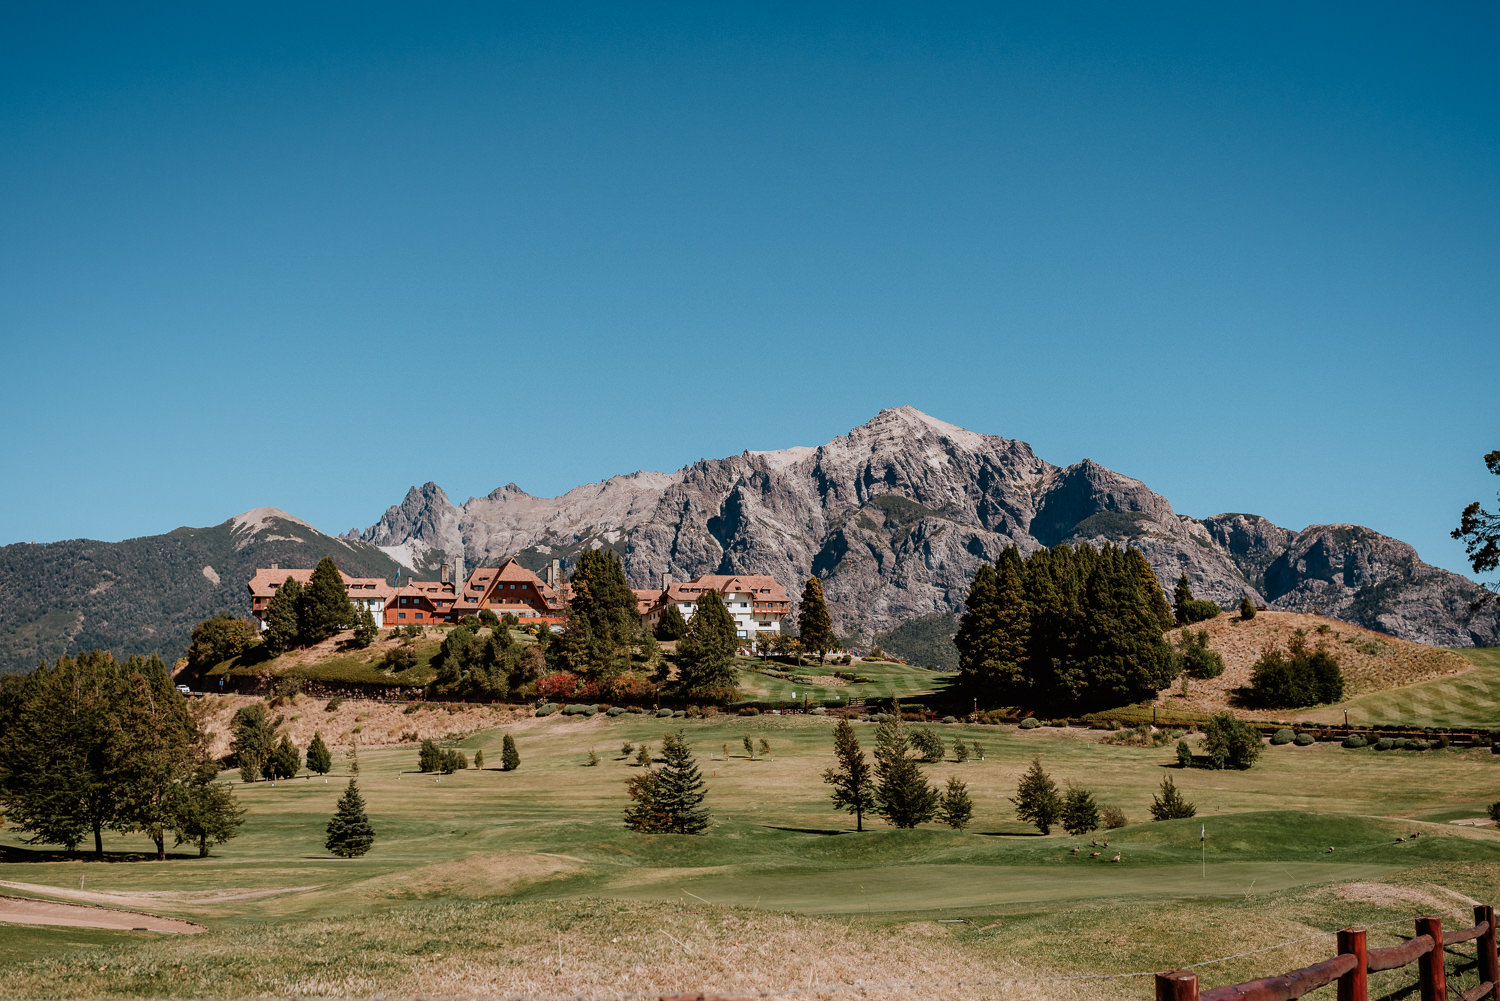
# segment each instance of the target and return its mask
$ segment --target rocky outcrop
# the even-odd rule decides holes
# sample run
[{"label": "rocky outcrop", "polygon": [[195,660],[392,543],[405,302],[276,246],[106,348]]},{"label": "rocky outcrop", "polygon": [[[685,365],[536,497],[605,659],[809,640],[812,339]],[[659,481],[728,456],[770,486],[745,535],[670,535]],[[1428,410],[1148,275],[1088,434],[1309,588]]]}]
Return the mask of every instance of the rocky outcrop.
[{"label": "rocky outcrop", "polygon": [[608,546],[619,552],[634,586],[709,572],[770,572],[796,593],[809,575],[820,574],[840,631],[865,637],[922,616],[961,610],[975,570],[1013,544],[1024,553],[1061,543],[1126,544],[1141,549],[1167,588],[1185,573],[1196,594],[1232,607],[1245,595],[1270,607],[1321,612],[1410,639],[1453,645],[1500,643],[1500,610],[1468,608],[1481,590],[1465,578],[1422,564],[1408,545],[1356,526],[1316,526],[1297,534],[1253,515],[1226,514],[1200,520],[1181,515],[1143,483],[1088,460],[1063,468],[1043,461],[1023,442],[967,431],[906,406],[882,411],[873,420],[826,444],[702,460],[671,474],[642,472],[579,487],[558,498],[534,498],[512,484],[455,507],[434,483],[415,489],[359,537],[392,553],[439,550],[475,566],[515,555],[534,569],[552,558],[570,559],[585,547]]}]

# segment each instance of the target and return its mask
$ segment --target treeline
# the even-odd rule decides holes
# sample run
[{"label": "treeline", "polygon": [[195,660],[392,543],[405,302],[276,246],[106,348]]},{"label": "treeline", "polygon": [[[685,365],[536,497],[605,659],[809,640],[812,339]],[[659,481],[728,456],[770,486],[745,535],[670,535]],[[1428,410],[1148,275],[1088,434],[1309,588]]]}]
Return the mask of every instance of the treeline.
[{"label": "treeline", "polygon": [[133,656],[121,664],[109,652],[95,650],[40,666],[30,674],[0,678],[0,796],[6,823],[31,835],[26,843],[58,844],[73,852],[92,834],[95,855],[103,856],[102,832],[143,833],[154,842],[157,859],[165,859],[167,836],[198,846],[200,855],[235,835],[243,814],[226,785],[216,782],[219,764],[208,754],[208,741],[158,657]]},{"label": "treeline", "polygon": [[977,572],[955,640],[963,679],[976,698],[991,704],[1044,705],[1083,710],[1144,700],[1172,683],[1182,665],[1162,635],[1177,622],[1152,569],[1139,551],[1107,545],[1101,550],[1086,544],[1042,549],[1023,559],[1013,546]]}]

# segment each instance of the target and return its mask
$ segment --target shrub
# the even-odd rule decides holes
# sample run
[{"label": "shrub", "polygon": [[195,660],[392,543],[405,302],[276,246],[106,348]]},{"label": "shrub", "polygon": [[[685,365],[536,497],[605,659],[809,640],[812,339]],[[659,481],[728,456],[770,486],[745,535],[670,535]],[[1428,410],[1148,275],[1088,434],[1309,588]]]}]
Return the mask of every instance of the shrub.
[{"label": "shrub", "polygon": [[1385,751],[1393,748],[1394,742],[1392,738],[1382,737],[1377,740],[1373,746],[1376,751]]},{"label": "shrub", "polygon": [[1282,728],[1277,730],[1270,740],[1271,744],[1279,746],[1292,742],[1295,735],[1293,731],[1289,728]]},{"label": "shrub", "polygon": [[1249,769],[1262,751],[1261,735],[1254,728],[1236,718],[1227,711],[1214,714],[1204,728],[1205,738],[1204,745],[1211,768],[1218,769],[1226,768]]},{"label": "shrub", "polygon": [[325,706],[325,712],[331,712],[336,711],[343,701],[342,697],[335,696],[335,697],[329,699]]},{"label": "shrub", "polygon": [[549,716],[557,712],[562,708],[558,703],[545,703],[537,707],[536,714],[537,717],[542,717]]},{"label": "shrub", "polygon": [[1208,647],[1209,637],[1206,629],[1195,632],[1190,629],[1184,629],[1175,652],[1175,658],[1182,672],[1191,677],[1209,679],[1217,677],[1223,673],[1225,666],[1221,655]]},{"label": "shrub", "polygon": [[1249,620],[1254,618],[1256,614],[1256,608],[1247,595],[1242,598],[1240,606],[1240,618],[1243,620]]},{"label": "shrub", "polygon": [[823,716],[827,714],[826,708],[819,706],[810,710],[810,714]]},{"label": "shrub", "polygon": [[1500,801],[1497,801],[1489,805],[1488,813],[1489,819],[1500,824]]},{"label": "shrub", "polygon": [[418,763],[420,772],[432,772],[441,770],[443,762],[442,752],[431,739],[422,741],[419,751]]},{"label": "shrub", "polygon": [[605,711],[607,716],[612,717],[616,717],[622,715],[627,711],[623,706],[611,706]]},{"label": "shrub", "polygon": [[1293,741],[1294,745],[1299,747],[1306,746],[1313,744],[1315,740],[1311,734],[1304,732],[1298,732],[1295,736]]},{"label": "shrub", "polygon": [[738,714],[742,716],[757,716],[761,714],[759,708],[753,707],[743,707],[738,710]]},{"label": "shrub", "polygon": [[569,704],[562,709],[563,715],[579,715],[590,718],[598,712],[597,706],[590,704]]},{"label": "shrub", "polygon": [[401,645],[387,651],[382,661],[382,667],[395,673],[399,673],[408,670],[417,664],[417,656],[415,650],[409,646]]},{"label": "shrub", "polygon": [[674,715],[673,709],[665,708],[661,708],[656,711],[655,715],[659,718],[668,718]]},{"label": "shrub", "polygon": [[1189,745],[1185,739],[1181,739],[1177,742],[1176,749],[1177,762],[1179,767],[1186,768],[1191,766],[1193,758]]},{"label": "shrub", "polygon": [[536,688],[539,695],[546,698],[565,698],[577,694],[581,686],[581,679],[574,673],[567,671],[558,671],[550,675],[537,679]]},{"label": "shrub", "polygon": [[591,749],[588,754],[584,764],[587,766],[596,766],[600,764],[600,759],[596,751]]},{"label": "shrub", "polygon": [[1179,609],[1183,625],[1190,625],[1217,617],[1223,611],[1216,602],[1196,599],[1190,599],[1180,604]]},{"label": "shrub", "polygon": [[1344,680],[1336,658],[1322,646],[1309,652],[1304,635],[1300,630],[1289,640],[1287,652],[1283,654],[1274,644],[1263,651],[1252,670],[1252,679],[1247,701],[1251,704],[1267,708],[1287,708],[1339,701],[1343,697]]},{"label": "shrub", "polygon": [[1128,819],[1121,809],[1111,806],[1105,806],[1100,809],[1100,820],[1103,827],[1107,830],[1117,829],[1128,825]]},{"label": "shrub", "polygon": [[1023,719],[1019,725],[1021,729],[1031,729],[1039,727],[1041,725],[1040,720],[1034,717],[1028,717]]},{"label": "shrub", "polygon": [[1341,746],[1347,749],[1356,749],[1366,747],[1368,742],[1365,737],[1359,734],[1349,734],[1342,742]]},{"label": "shrub", "polygon": [[951,715],[948,715],[942,718],[942,723],[947,724],[956,724],[958,721],[956,717]]},{"label": "shrub", "polygon": [[1154,795],[1150,810],[1153,821],[1192,818],[1196,813],[1196,806],[1185,799],[1176,788],[1171,776],[1163,777],[1159,794]]}]

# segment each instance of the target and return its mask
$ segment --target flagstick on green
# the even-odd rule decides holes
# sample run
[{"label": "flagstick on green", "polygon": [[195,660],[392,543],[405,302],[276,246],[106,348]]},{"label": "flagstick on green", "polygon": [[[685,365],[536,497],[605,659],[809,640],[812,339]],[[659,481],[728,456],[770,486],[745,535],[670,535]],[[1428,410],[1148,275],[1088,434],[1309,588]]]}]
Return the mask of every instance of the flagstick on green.
[{"label": "flagstick on green", "polygon": [[1206,825],[1200,825],[1200,859],[1202,870],[1202,874],[1201,878],[1206,878],[1206,851],[1205,847],[1206,831]]}]

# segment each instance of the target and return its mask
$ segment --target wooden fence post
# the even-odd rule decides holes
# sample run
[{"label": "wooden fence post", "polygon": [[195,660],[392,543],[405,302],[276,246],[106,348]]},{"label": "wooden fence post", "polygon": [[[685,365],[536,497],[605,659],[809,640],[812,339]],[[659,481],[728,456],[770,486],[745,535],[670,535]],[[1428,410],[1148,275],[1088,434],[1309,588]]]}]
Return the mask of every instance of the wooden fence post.
[{"label": "wooden fence post", "polygon": [[1199,994],[1197,974],[1184,970],[1178,970],[1156,974],[1155,981],[1156,1001],[1198,1001]]},{"label": "wooden fence post", "polygon": [[1416,935],[1430,935],[1433,942],[1433,949],[1419,958],[1419,981],[1422,1001],[1446,1001],[1446,982],[1442,927],[1441,919],[1436,917],[1421,917],[1416,920]]},{"label": "wooden fence post", "polygon": [[1474,909],[1476,924],[1483,920],[1489,924],[1488,931],[1477,940],[1477,959],[1480,982],[1500,983],[1500,958],[1497,958],[1497,938],[1495,924],[1495,908],[1490,905],[1476,905]]},{"label": "wooden fence post", "polygon": [[1337,989],[1337,1001],[1368,1001],[1368,980],[1366,930],[1362,928],[1354,929],[1342,929],[1337,932],[1337,944],[1339,954],[1352,954],[1356,960],[1355,968],[1339,978]]}]

